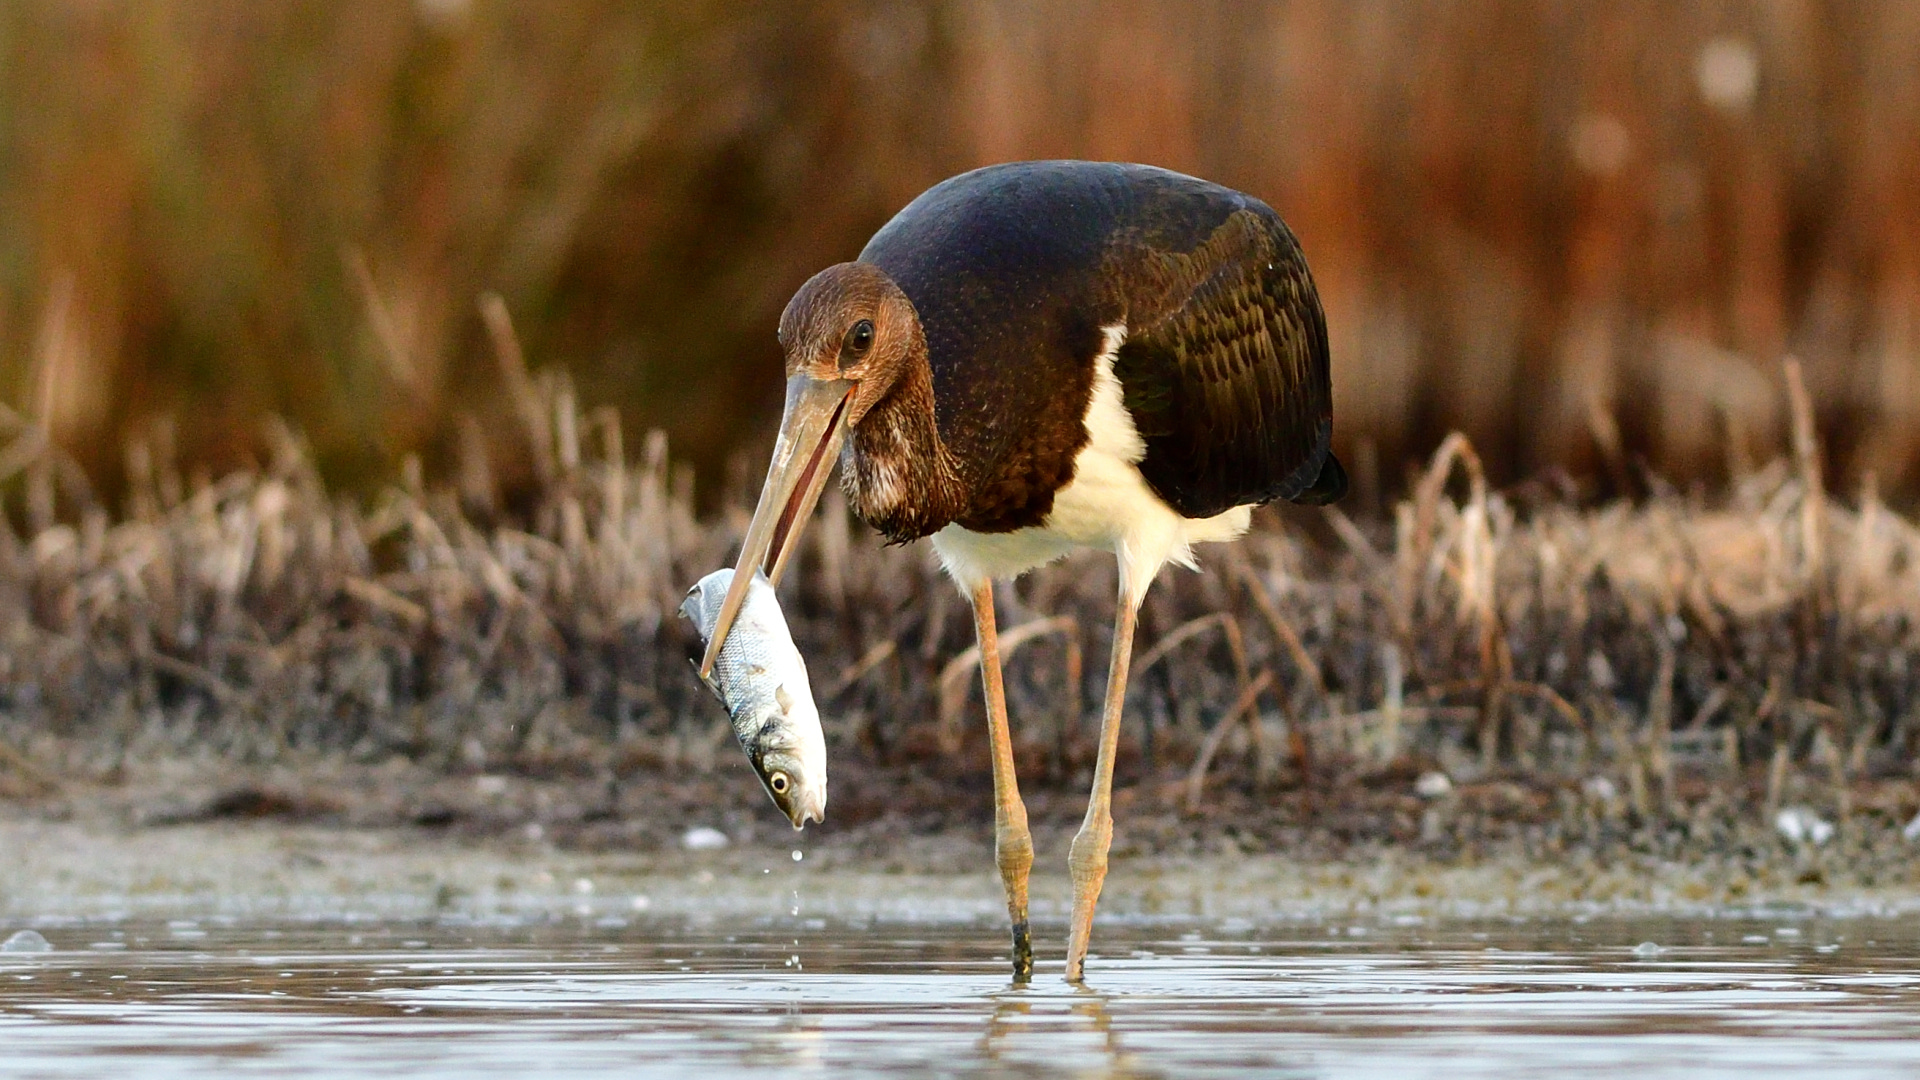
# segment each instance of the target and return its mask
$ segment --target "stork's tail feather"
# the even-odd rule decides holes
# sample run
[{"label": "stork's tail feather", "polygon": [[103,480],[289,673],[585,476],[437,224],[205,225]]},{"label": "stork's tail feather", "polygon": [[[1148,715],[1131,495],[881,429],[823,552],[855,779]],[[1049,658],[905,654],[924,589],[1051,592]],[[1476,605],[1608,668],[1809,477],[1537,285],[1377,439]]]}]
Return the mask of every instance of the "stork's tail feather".
[{"label": "stork's tail feather", "polygon": [[1327,505],[1339,500],[1347,493],[1349,484],[1345,471],[1330,450],[1326,455],[1316,478],[1313,483],[1292,498],[1293,503],[1311,505]]}]

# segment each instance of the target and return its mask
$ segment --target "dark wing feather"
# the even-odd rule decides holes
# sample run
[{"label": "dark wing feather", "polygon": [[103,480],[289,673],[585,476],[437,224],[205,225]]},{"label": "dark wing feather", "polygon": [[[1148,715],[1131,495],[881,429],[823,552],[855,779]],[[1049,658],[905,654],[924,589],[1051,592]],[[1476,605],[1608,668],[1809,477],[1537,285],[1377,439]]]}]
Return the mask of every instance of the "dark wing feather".
[{"label": "dark wing feather", "polygon": [[1147,448],[1140,470],[1155,492],[1184,517],[1207,517],[1237,506],[1286,499],[1327,503],[1344,492],[1345,476],[1330,454],[1331,392],[1325,318],[1298,244],[1286,226],[1265,205],[1249,199],[1199,246],[1182,254],[1120,236],[1110,254],[1126,279],[1164,282],[1159,302],[1135,306],[1136,319],[1113,363],[1126,403]]},{"label": "dark wing feather", "polygon": [[1278,498],[1325,500],[1343,489],[1343,475],[1326,451],[1331,411],[1324,320],[1298,244],[1273,211],[1258,199],[1202,180],[1143,165],[1042,160],[991,166],[948,179],[919,196],[872,238],[860,257],[887,272],[912,301],[927,337],[938,430],[962,471],[969,503],[953,520],[979,532],[1003,531],[1042,523],[1088,437],[1084,425],[1103,328],[1123,322],[1129,333],[1114,362],[1126,402],[1148,447],[1141,468],[1157,495],[1190,518]]}]

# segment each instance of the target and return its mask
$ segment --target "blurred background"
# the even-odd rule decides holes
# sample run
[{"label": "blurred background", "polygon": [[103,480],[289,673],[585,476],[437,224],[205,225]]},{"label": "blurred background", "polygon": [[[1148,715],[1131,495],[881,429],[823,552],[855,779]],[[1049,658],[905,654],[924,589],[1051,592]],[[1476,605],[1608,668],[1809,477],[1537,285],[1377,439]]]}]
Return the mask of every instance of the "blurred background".
[{"label": "blurred background", "polygon": [[1650,471],[1711,487],[1783,445],[1782,356],[1803,359],[1837,487],[1876,483],[1909,503],[1920,490],[1920,4],[1799,0],[1765,3],[1286,2],[915,2],[347,0],[13,0],[0,6],[0,403],[45,426],[107,499],[122,489],[127,444],[169,417],[180,458],[219,472],[264,457],[272,415],[304,434],[328,483],[349,490],[388,480],[409,453],[443,476],[479,446],[503,486],[532,479],[479,297],[498,294],[534,368],[569,374],[584,404],[616,408],[630,445],[655,428],[713,491],[732,460],[760,459],[780,398],[777,314],[813,270],[854,256],[870,233],[931,182],[990,161],[1069,156],[1152,162],[1240,187],[1274,204],[1303,240],[1333,333],[1338,441],[1367,510],[1452,428],[1472,437],[1499,483],[1535,478],[1590,497],[1640,490]]}]

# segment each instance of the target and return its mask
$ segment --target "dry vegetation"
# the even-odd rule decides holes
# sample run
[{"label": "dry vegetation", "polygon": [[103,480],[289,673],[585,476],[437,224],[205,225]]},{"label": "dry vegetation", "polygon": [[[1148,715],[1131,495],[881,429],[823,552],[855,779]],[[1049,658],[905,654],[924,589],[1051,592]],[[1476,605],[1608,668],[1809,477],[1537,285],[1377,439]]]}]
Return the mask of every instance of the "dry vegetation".
[{"label": "dry vegetation", "polygon": [[[1206,574],[1169,571],[1144,611],[1121,778],[1164,809],[1247,820],[1334,822],[1352,834],[1407,838],[1420,814],[1413,779],[1436,768],[1493,816],[1586,831],[1621,823],[1749,821],[1797,802],[1844,820],[1900,824],[1914,811],[1910,767],[1920,724],[1920,529],[1865,490],[1851,510],[1827,498],[1798,366],[1787,366],[1796,454],[1743,475],[1722,505],[1664,490],[1643,501],[1586,508],[1528,489],[1492,491],[1468,441],[1451,437],[1388,522],[1268,516],[1244,543],[1211,551]],[[11,416],[10,462],[26,471],[28,535],[0,528],[0,785],[24,797],[181,757],[234,764],[409,761],[416,777],[493,774],[603,781],[719,777],[752,800],[721,712],[687,670],[694,641],[674,613],[688,583],[731,556],[751,493],[741,485],[714,521],[695,517],[690,476],[655,435],[629,463],[610,409],[582,413],[564,376],[528,373],[496,304],[500,367],[519,404],[516,440],[545,486],[524,522],[502,512],[478,444],[453,485],[427,487],[416,463],[370,505],[326,493],[297,437],[275,424],[269,463],[219,478],[180,476],[161,427],[127,448],[132,487],[124,517],[109,515],[31,425]],[[985,813],[985,761],[965,606],[920,547],[884,548],[830,495],[784,599],[829,724],[841,821],[903,811],[922,827]],[[1042,807],[1067,805],[1090,769],[1100,679],[1113,590],[1110,560],[1088,556],[1037,573],[1001,594],[1010,690],[1027,787]]]}]

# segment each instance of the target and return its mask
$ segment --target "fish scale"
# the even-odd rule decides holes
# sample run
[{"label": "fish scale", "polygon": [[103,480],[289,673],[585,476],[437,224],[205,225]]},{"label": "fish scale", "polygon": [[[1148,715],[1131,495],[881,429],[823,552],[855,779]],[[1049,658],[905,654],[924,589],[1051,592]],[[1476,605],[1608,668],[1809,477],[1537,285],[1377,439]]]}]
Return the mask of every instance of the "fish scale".
[{"label": "fish scale", "polygon": [[[823,820],[826,803],[826,758],[824,738],[804,662],[795,645],[774,590],[762,572],[755,572],[744,601],[705,684],[726,707],[737,739],[773,802],[798,830],[809,820]],[[723,568],[705,576],[690,590],[679,611],[694,624],[704,644],[710,639],[735,571]]]}]

